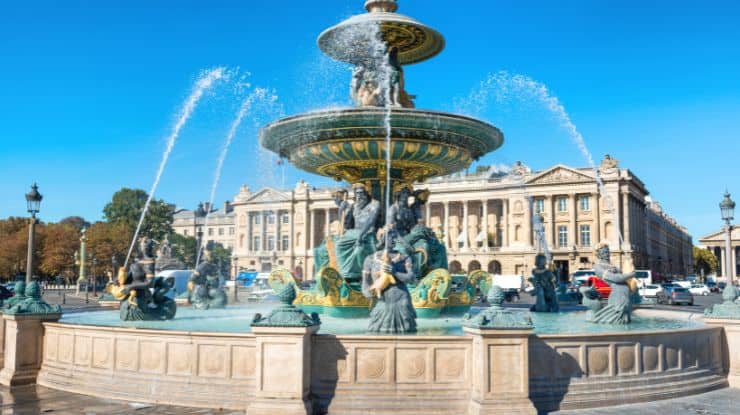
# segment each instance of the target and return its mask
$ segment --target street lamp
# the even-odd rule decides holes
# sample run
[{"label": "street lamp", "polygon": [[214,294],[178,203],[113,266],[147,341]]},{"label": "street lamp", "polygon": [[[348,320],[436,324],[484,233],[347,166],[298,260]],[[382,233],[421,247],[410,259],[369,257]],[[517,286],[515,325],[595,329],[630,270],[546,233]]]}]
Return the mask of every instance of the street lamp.
[{"label": "street lamp", "polygon": [[26,193],[25,197],[27,202],[27,211],[31,214],[31,218],[29,220],[29,228],[28,247],[26,267],[26,284],[30,283],[33,277],[33,252],[34,248],[35,226],[37,221],[36,216],[40,209],[40,204],[43,198],[43,197],[38,191],[38,187],[36,183],[34,183],[30,192]]},{"label": "street lamp", "polygon": [[723,199],[719,205],[721,212],[722,219],[725,223],[725,257],[726,275],[729,279],[726,283],[734,285],[734,279],[735,273],[732,269],[731,244],[732,222],[734,218],[734,214],[735,202],[732,200],[728,191],[726,191]]},{"label": "street lamp", "polygon": [[113,283],[113,278],[116,278],[117,276],[116,271],[117,259],[115,255],[112,255],[111,259],[112,269],[111,276],[109,280],[109,282]]}]

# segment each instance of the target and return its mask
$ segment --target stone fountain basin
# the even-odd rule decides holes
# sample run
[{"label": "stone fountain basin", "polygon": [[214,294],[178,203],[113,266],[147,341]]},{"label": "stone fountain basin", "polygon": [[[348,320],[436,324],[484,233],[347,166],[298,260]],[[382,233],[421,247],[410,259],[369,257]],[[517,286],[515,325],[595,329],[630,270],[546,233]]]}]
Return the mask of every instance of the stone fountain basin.
[{"label": "stone fountain basin", "polygon": [[[387,132],[385,121],[388,111],[384,108],[362,107],[318,111],[284,118],[265,126],[260,133],[260,142],[262,146],[287,159],[298,168],[313,173],[351,182],[377,180],[385,176],[386,140]],[[394,108],[390,111],[392,146],[392,177],[409,183],[460,171],[485,154],[499,148],[503,143],[503,135],[499,129],[487,123],[464,116],[441,112],[414,109]]]},{"label": "stone fountain basin", "polygon": [[[698,322],[676,329],[557,334],[531,334],[524,353],[513,353],[506,367],[480,367],[485,359],[476,352],[475,337],[469,334],[397,336],[319,333],[310,337],[310,388],[315,407],[329,407],[330,413],[353,414],[375,413],[380,414],[466,414],[476,389],[477,370],[490,374],[496,393],[521,388],[522,370],[527,370],[530,399],[539,410],[590,408],[684,396],[727,386],[722,350],[722,328],[706,326]],[[266,359],[258,353],[260,336],[252,333],[219,333],[96,326],[61,322],[45,324],[43,361],[38,383],[48,387],[107,398],[248,411],[257,394],[259,365],[281,365],[281,359]],[[658,316],[687,322],[695,316],[673,312]],[[652,317],[639,310],[638,316]]]}]

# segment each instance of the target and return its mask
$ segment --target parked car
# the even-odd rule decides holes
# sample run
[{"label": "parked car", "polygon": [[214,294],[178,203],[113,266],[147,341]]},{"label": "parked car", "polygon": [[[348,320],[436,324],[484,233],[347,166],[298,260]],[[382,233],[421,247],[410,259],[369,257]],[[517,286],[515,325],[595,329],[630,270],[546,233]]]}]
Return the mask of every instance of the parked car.
[{"label": "parked car", "polygon": [[592,269],[584,269],[574,272],[571,276],[571,281],[575,284],[582,285],[588,281],[592,277],[596,277],[595,271]]},{"label": "parked car", "polygon": [[662,291],[662,286],[653,284],[649,284],[639,288],[639,294],[643,297],[654,298],[658,296],[658,293]]},{"label": "parked car", "polygon": [[588,280],[587,284],[595,289],[599,295],[600,299],[607,299],[609,296],[612,290],[608,283],[601,279],[595,276],[591,276]]},{"label": "parked car", "polygon": [[656,299],[658,304],[668,304],[672,305],[679,304],[694,305],[694,300],[693,296],[688,289],[674,284],[664,284],[661,291],[657,295]]},{"label": "parked car", "polygon": [[719,288],[716,282],[712,281],[710,281],[706,283],[706,285],[712,293],[716,293],[720,292]]},{"label": "parked car", "polygon": [[693,284],[689,281],[673,281],[672,283],[675,285],[688,289],[690,289],[692,285]]},{"label": "parked car", "polygon": [[710,289],[704,284],[692,284],[690,289],[689,290],[692,295],[701,295],[705,296],[710,294]]}]

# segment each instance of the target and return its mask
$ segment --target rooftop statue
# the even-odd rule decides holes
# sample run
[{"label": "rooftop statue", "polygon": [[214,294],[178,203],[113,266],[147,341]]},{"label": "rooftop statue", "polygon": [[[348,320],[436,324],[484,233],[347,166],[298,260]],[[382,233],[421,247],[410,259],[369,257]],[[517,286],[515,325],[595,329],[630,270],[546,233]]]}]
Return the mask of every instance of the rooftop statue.
[{"label": "rooftop statue", "polygon": [[594,268],[595,274],[610,285],[611,289],[607,305],[601,309],[595,312],[591,321],[596,323],[609,324],[627,324],[631,322],[632,305],[630,293],[637,290],[637,283],[633,273],[627,274],[623,274],[618,267],[611,265],[610,260],[610,252],[608,243],[601,243],[597,249],[597,262]]},{"label": "rooftop statue", "polygon": [[547,267],[547,260],[546,256],[542,254],[538,254],[535,259],[535,267],[532,271],[532,277],[529,279],[534,287],[534,293],[536,297],[536,303],[531,307],[531,311],[540,312],[558,312],[559,308],[558,297],[555,290],[555,286],[556,276]]}]

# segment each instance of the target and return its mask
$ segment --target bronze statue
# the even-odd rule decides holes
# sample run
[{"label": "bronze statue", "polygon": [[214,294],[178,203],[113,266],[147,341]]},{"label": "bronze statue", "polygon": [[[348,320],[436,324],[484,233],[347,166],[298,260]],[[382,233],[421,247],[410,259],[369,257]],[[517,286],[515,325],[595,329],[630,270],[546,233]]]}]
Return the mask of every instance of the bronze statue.
[{"label": "bronze statue", "polygon": [[547,257],[542,254],[538,254],[535,258],[535,267],[532,271],[532,276],[529,280],[534,287],[534,292],[537,300],[530,310],[537,312],[559,312],[559,307],[558,298],[556,293],[555,286],[556,276],[546,267],[547,263]]},{"label": "bronze statue", "polygon": [[201,309],[224,308],[227,303],[227,297],[220,282],[220,273],[216,265],[211,262],[212,256],[211,251],[206,250],[202,263],[201,262],[191,276],[188,283],[188,289],[190,293],[189,301],[195,309]]},{"label": "bronze statue", "polygon": [[610,252],[608,244],[602,243],[597,249],[597,263],[594,268],[595,274],[609,284],[612,289],[606,306],[595,312],[591,321],[596,323],[609,324],[627,324],[631,322],[632,305],[631,298],[631,292],[637,291],[637,283],[634,277],[634,273],[627,274],[623,274],[618,267],[611,265],[610,260]]},{"label": "bronze statue", "polygon": [[132,264],[127,274],[122,266],[119,270],[117,283],[109,285],[107,289],[114,298],[120,301],[120,319],[126,321],[153,320],[168,320],[174,318],[176,311],[176,302],[167,295],[174,285],[174,279],[161,277],[147,278],[146,270],[139,262]]}]

